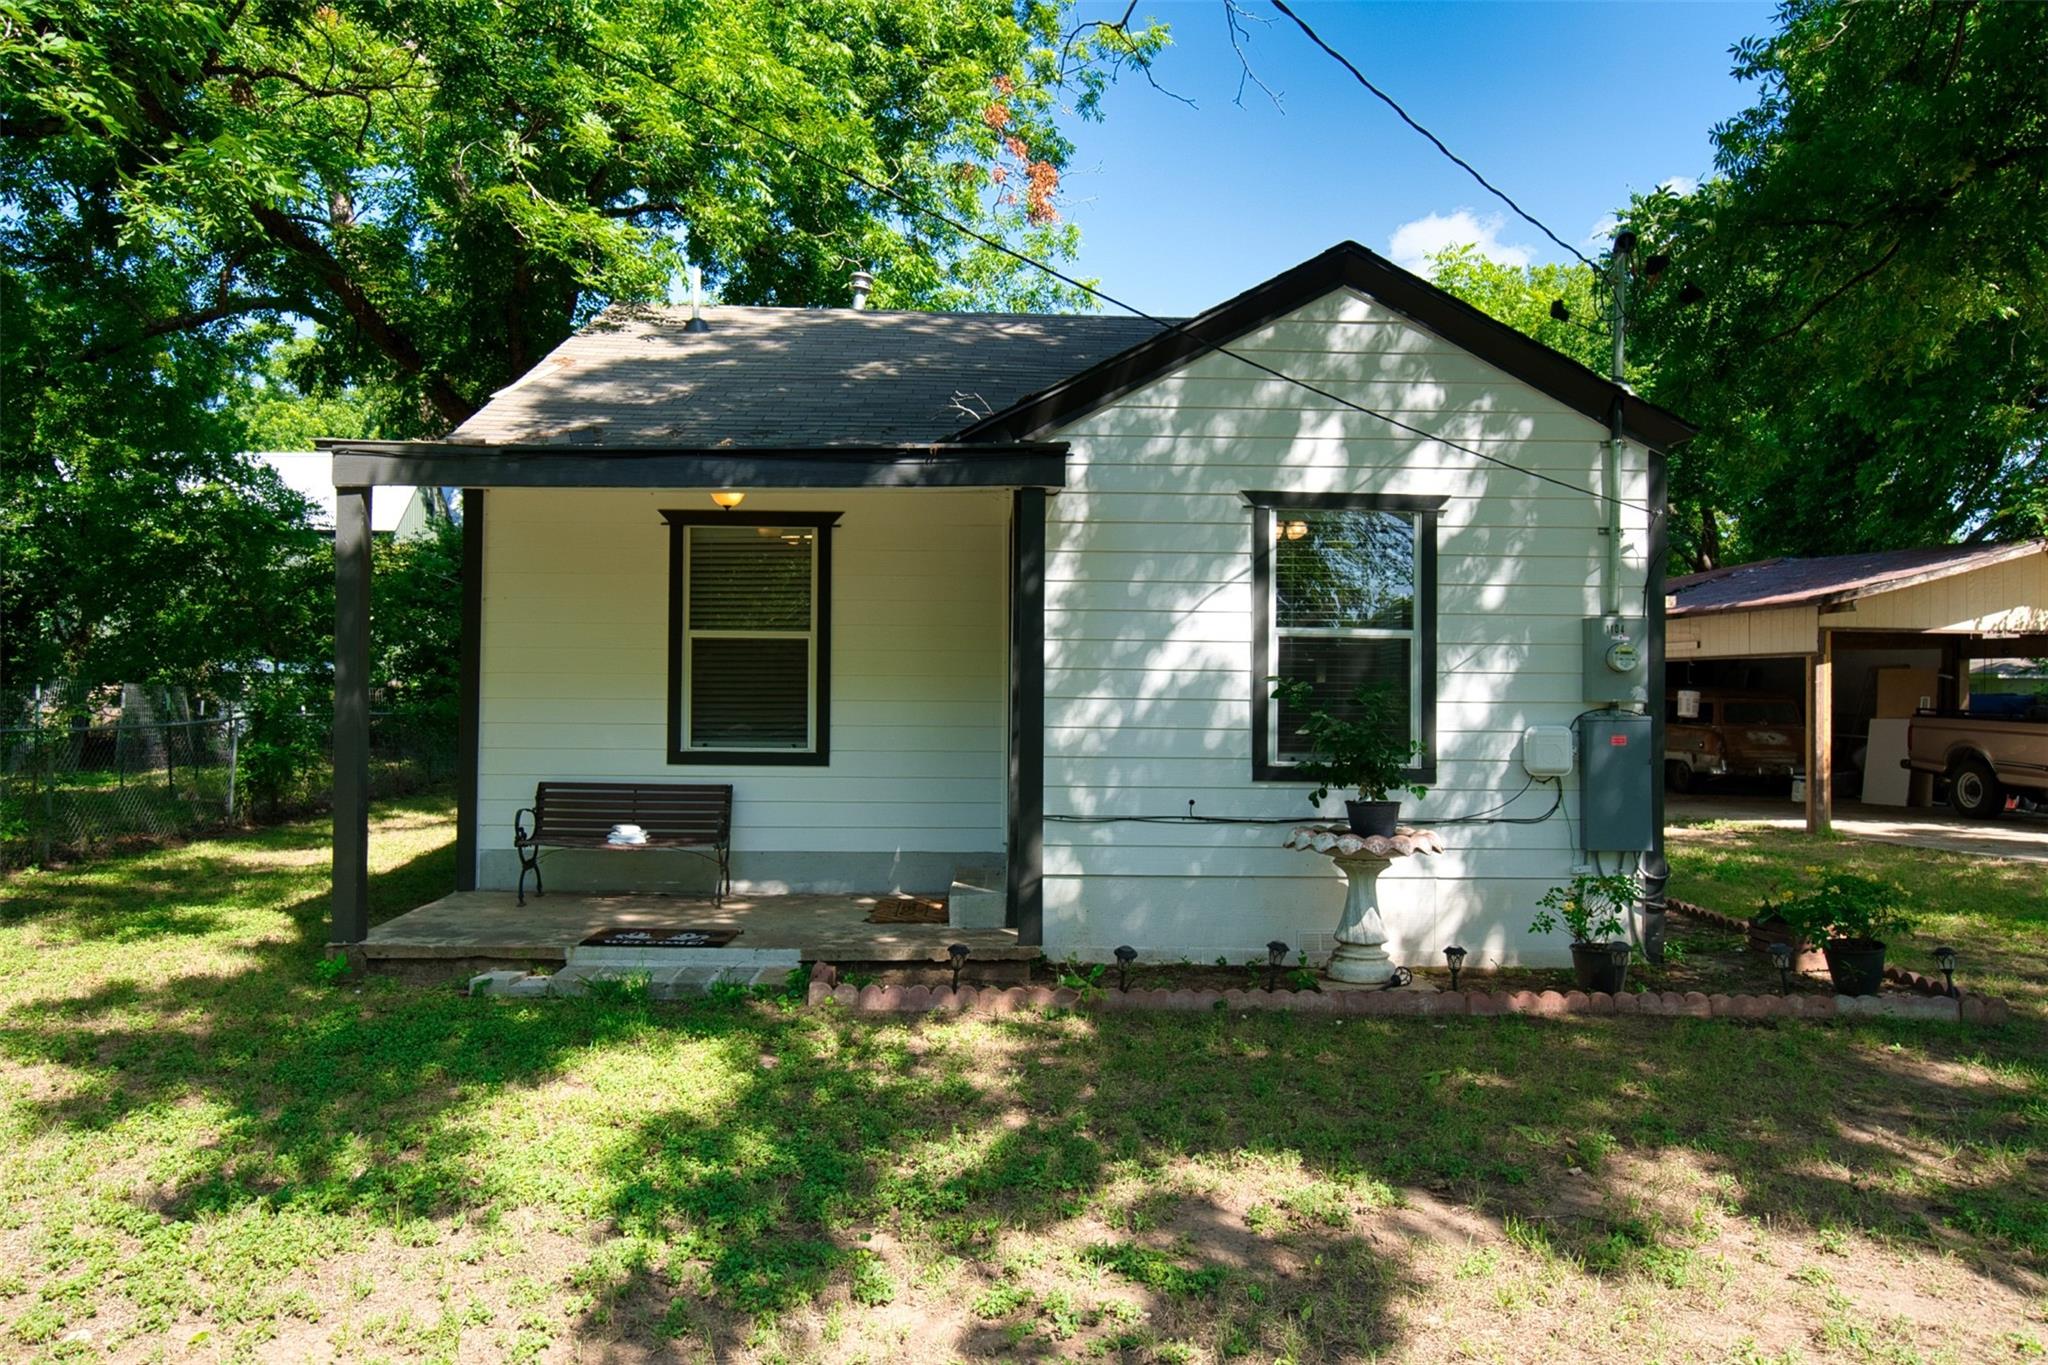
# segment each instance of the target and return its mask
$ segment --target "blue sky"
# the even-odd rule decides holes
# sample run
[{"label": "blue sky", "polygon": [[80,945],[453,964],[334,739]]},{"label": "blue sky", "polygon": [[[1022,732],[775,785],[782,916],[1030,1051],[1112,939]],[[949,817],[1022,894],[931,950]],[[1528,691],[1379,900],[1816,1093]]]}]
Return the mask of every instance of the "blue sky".
[{"label": "blue sky", "polygon": [[[1080,272],[1147,311],[1184,314],[1201,310],[1345,238],[1397,257],[1476,236],[1494,256],[1543,262],[1563,255],[1403,124],[1263,0],[1244,0],[1245,8],[1274,22],[1248,25],[1251,66],[1280,97],[1279,108],[1249,82],[1235,104],[1240,64],[1230,45],[1221,0],[1144,4],[1137,9],[1171,25],[1176,42],[1156,66],[1159,83],[1196,102],[1192,109],[1129,75],[1105,96],[1101,123],[1068,123],[1078,150],[1063,181],[1063,211],[1083,229]],[[1306,3],[1295,6],[1319,32],[1424,124],[1566,240],[1580,244],[1627,195],[1673,177],[1698,178],[1711,168],[1710,127],[1751,103],[1751,89],[1730,77],[1729,47],[1745,36],[1773,31],[1774,5],[1758,3],[1614,3]],[[1081,18],[1117,18],[1124,4],[1083,3]]]}]

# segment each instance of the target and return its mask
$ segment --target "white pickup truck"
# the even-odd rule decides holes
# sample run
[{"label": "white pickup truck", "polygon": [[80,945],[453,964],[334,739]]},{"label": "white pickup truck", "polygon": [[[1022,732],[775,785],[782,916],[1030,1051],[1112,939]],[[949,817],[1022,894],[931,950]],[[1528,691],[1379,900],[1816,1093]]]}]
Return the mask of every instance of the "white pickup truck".
[{"label": "white pickup truck", "polygon": [[1941,775],[1948,779],[1950,803],[1959,814],[1978,819],[1994,818],[2003,812],[2011,795],[2036,803],[2048,797],[2048,699],[2037,698],[2008,716],[1923,712],[1912,717],[1908,732],[1908,757],[1902,762],[1910,769]]}]

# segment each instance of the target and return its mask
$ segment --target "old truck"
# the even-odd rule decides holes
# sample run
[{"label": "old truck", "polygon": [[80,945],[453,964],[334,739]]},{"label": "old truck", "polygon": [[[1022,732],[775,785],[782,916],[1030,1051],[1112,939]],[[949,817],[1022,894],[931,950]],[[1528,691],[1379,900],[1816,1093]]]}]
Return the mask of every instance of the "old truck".
[{"label": "old truck", "polygon": [[1968,818],[1991,819],[2003,813],[2011,796],[2033,804],[2048,796],[2048,697],[1999,698],[1995,704],[1978,703],[1966,712],[1920,712],[1910,720],[1905,767],[1946,777],[1951,807]]},{"label": "old truck", "polygon": [[1702,779],[1727,776],[1789,778],[1803,770],[1805,735],[1801,706],[1797,699],[1762,693],[1707,690],[1687,699],[1687,709],[1696,709],[1695,715],[1684,715],[1675,696],[1667,704],[1664,757],[1666,786],[1677,793],[1691,790]]}]

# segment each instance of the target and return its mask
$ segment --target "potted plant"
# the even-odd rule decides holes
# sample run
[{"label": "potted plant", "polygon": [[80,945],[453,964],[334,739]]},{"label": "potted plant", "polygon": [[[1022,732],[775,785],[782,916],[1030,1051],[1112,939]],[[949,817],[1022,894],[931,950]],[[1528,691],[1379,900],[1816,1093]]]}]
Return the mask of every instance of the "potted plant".
[{"label": "potted plant", "polygon": [[1359,799],[1344,801],[1350,830],[1364,836],[1391,836],[1397,827],[1400,805],[1396,792],[1422,798],[1429,788],[1407,780],[1407,767],[1423,748],[1408,737],[1407,704],[1386,683],[1362,683],[1354,694],[1355,716],[1340,717],[1313,705],[1313,687],[1308,681],[1273,678],[1274,694],[1287,708],[1308,712],[1298,731],[1310,744],[1311,757],[1296,765],[1299,773],[1318,784],[1310,798],[1319,808],[1332,789],[1355,789]]},{"label": "potted plant", "polygon": [[1889,883],[1848,873],[1827,873],[1815,886],[1786,899],[1777,909],[1800,938],[1820,941],[1835,990],[1842,995],[1872,995],[1882,989],[1888,938],[1911,930],[1913,924],[1900,907],[1901,890]]},{"label": "potted plant", "polygon": [[1628,872],[1602,875],[1575,874],[1568,883],[1550,888],[1539,900],[1539,909],[1530,924],[1530,933],[1546,935],[1557,931],[1560,921],[1570,934],[1575,982],[1579,989],[1617,994],[1624,989],[1631,947],[1624,937],[1625,917],[1641,891],[1636,877]]},{"label": "potted plant", "polygon": [[1752,952],[1768,955],[1775,944],[1784,944],[1789,949],[1792,970],[1803,972],[1819,970],[1824,964],[1822,954],[1796,930],[1783,914],[1783,908],[1777,901],[1767,898],[1760,902],[1757,911],[1748,921],[1747,944]]}]

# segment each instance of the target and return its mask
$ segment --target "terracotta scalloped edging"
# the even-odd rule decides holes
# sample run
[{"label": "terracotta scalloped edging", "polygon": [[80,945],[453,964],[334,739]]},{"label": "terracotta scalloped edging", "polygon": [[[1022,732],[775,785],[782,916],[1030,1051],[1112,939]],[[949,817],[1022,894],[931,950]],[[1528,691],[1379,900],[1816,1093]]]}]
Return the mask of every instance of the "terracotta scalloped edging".
[{"label": "terracotta scalloped edging", "polygon": [[815,1007],[830,1001],[860,1013],[970,1012],[995,1016],[1054,1008],[1087,1009],[1102,1013],[1257,1009],[1344,1016],[1530,1015],[1547,1017],[1583,1014],[1748,1019],[1883,1016],[1976,1023],[2001,1023],[2011,1015],[2007,1001],[1978,995],[1927,997],[1721,994],[1650,992],[1621,994],[1545,991],[1498,994],[1482,991],[1437,992],[1350,990],[1330,993],[1227,990],[1106,990],[1087,998],[1070,989],[893,986],[841,984],[828,963],[815,967],[807,1003]]}]

